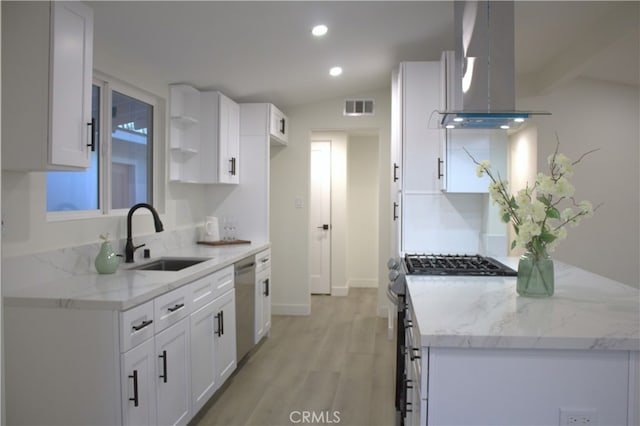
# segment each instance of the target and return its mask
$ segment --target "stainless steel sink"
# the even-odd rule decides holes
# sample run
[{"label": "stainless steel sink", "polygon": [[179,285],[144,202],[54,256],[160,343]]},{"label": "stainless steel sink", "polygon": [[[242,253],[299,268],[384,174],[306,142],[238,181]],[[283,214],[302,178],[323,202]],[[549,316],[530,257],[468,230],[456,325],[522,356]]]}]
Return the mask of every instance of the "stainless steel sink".
[{"label": "stainless steel sink", "polygon": [[209,260],[208,258],[184,258],[164,257],[129,269],[134,270],[161,271],[179,271],[186,268],[203,262]]}]

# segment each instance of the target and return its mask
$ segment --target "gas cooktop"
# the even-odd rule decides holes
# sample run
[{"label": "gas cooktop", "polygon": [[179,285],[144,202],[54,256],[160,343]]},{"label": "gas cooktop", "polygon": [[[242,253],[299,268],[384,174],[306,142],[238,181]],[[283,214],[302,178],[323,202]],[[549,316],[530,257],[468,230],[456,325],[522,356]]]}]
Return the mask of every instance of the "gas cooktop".
[{"label": "gas cooktop", "polygon": [[406,254],[404,259],[408,275],[456,275],[479,276],[516,276],[518,272],[492,258],[479,255],[436,254]]}]

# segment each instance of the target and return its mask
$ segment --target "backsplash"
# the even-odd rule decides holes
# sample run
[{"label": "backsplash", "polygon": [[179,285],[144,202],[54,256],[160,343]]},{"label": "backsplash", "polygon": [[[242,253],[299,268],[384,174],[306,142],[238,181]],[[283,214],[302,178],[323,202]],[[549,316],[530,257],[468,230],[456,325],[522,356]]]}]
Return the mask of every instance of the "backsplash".
[{"label": "backsplash", "polygon": [[[68,277],[80,274],[97,273],[94,266],[94,260],[100,249],[102,241],[77,247],[62,248],[50,251],[9,258],[2,258],[2,287],[8,289],[12,289],[27,286],[31,283],[40,283]],[[200,232],[200,228],[190,228],[145,235],[135,236],[134,241],[135,245],[146,244],[144,248],[138,249],[135,253],[135,262],[142,260],[144,249],[149,249],[152,257],[158,257],[172,250],[196,243]],[[126,238],[111,242],[113,247],[118,254],[124,254]]]}]

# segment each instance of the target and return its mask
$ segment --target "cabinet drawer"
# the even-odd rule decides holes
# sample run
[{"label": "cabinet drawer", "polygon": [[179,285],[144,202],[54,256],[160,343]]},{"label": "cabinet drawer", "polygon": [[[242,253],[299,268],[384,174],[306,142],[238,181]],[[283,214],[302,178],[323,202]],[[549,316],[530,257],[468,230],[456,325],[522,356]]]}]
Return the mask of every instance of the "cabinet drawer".
[{"label": "cabinet drawer", "polygon": [[171,325],[176,323],[181,319],[186,317],[192,312],[192,307],[191,286],[186,285],[158,297],[154,301],[154,319],[156,323],[155,328],[156,334]]},{"label": "cabinet drawer", "polygon": [[233,264],[227,267],[195,281],[190,284],[191,290],[192,307],[191,311],[195,312],[230,289],[234,287]]},{"label": "cabinet drawer", "polygon": [[214,273],[214,299],[222,295],[228,291],[234,288],[234,267],[235,266],[231,265]]},{"label": "cabinet drawer", "polygon": [[196,312],[214,299],[215,289],[215,272],[191,283],[192,312]]},{"label": "cabinet drawer", "polygon": [[256,266],[256,274],[262,271],[270,268],[271,264],[271,257],[270,248],[257,254],[255,258]]},{"label": "cabinet drawer", "polygon": [[150,301],[123,312],[120,312],[119,318],[120,328],[120,352],[123,353],[145,341],[154,335],[155,331],[154,314],[154,302]]}]

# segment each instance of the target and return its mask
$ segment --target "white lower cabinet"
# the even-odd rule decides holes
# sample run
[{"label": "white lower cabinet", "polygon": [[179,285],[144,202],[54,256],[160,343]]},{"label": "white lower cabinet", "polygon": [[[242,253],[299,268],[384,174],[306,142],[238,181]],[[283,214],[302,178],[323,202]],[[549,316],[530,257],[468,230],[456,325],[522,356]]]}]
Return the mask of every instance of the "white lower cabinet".
[{"label": "white lower cabinet", "polygon": [[236,333],[235,294],[235,290],[231,290],[215,300],[213,303],[217,314],[217,321],[215,333],[215,342],[214,346],[216,363],[215,364],[216,377],[219,384],[223,383],[233,372],[236,367]]},{"label": "white lower cabinet", "polygon": [[4,306],[6,410],[7,424],[22,425],[42,424],[53,425],[186,425],[236,368],[235,290],[232,265],[125,311],[91,310],[28,306]]},{"label": "white lower cabinet", "polygon": [[191,343],[191,381],[192,385],[191,392],[191,396],[194,412],[199,411],[207,401],[214,393],[217,388],[217,383],[215,367],[216,363],[215,349],[216,315],[215,306],[213,301],[206,305],[191,315],[190,320],[191,334],[192,338]]},{"label": "white lower cabinet", "polygon": [[157,423],[156,418],[155,371],[155,351],[153,338],[148,340],[125,353],[121,357],[122,372],[121,376],[123,417],[121,422],[125,425],[151,425]]},{"label": "white lower cabinet", "polygon": [[[121,332],[124,337],[123,348],[133,347],[121,355],[122,411],[122,424],[127,425],[185,425],[192,415],[190,393],[191,388],[190,349],[190,332],[187,308],[191,299],[189,286],[184,286],[126,312],[120,315]],[[154,330],[155,334],[142,343],[138,343],[137,336],[145,336]]]},{"label": "white lower cabinet", "polygon": [[157,425],[173,425],[186,424],[190,418],[191,411],[190,406],[191,375],[189,351],[190,345],[189,320],[186,318],[155,336],[156,381],[157,405]]},{"label": "white lower cabinet", "polygon": [[229,266],[191,284],[193,290],[194,306],[198,309],[190,315],[191,345],[191,397],[193,414],[197,413],[227,378],[236,370],[236,335],[234,273],[233,266]]},{"label": "white lower cabinet", "polygon": [[271,287],[270,250],[266,250],[256,255],[256,274],[255,297],[255,321],[254,332],[255,338],[254,340],[256,344],[265,336],[269,333],[271,324]]}]

